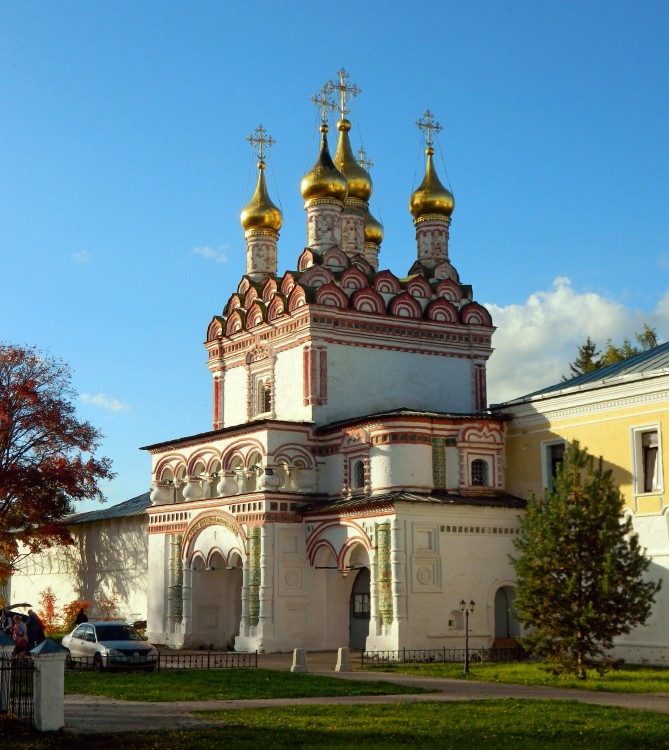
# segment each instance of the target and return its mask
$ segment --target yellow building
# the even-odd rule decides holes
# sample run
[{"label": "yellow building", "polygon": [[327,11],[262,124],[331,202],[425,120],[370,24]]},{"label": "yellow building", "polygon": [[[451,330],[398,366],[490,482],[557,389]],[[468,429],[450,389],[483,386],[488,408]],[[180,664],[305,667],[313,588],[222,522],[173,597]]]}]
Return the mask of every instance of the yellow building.
[{"label": "yellow building", "polygon": [[665,579],[664,587],[657,596],[653,613],[645,626],[636,629],[616,643],[616,655],[631,662],[669,664],[669,500],[665,493],[664,466],[669,466],[664,449],[663,436],[669,435],[669,342],[624,361],[566,381],[492,408],[493,412],[505,414],[509,418],[506,431],[506,488],[508,493],[526,498],[533,494],[541,496],[550,487],[556,466],[561,459],[566,442],[576,440],[593,455],[603,457],[606,468],[610,468],[625,498],[625,513],[631,515],[635,529],[652,562],[647,576],[655,580]]}]

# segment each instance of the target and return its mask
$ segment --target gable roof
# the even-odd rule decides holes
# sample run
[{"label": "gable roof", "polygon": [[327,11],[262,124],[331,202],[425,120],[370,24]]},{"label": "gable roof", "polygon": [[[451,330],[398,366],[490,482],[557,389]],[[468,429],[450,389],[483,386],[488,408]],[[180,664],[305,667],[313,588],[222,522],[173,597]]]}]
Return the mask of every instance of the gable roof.
[{"label": "gable roof", "polygon": [[568,392],[592,390],[628,381],[669,374],[669,341],[621,361],[558,383],[500,404],[491,405],[491,408],[498,408],[510,405],[518,404],[540,398],[555,396]]},{"label": "gable roof", "polygon": [[124,517],[144,515],[147,507],[151,505],[150,493],[146,492],[129,500],[98,510],[89,511],[71,515],[62,520],[65,525],[111,520]]}]

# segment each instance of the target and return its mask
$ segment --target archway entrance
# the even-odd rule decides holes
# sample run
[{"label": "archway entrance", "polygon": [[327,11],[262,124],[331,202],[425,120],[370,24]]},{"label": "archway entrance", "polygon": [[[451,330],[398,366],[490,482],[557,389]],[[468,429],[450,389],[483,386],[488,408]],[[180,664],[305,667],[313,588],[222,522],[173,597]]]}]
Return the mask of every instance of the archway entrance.
[{"label": "archway entrance", "polygon": [[364,649],[366,645],[366,639],[369,634],[370,616],[370,572],[368,568],[363,568],[358,571],[352,587],[350,599],[350,615],[349,638],[350,647],[356,649]]},{"label": "archway entrance", "polygon": [[498,589],[495,595],[495,603],[494,607],[495,617],[495,640],[515,639],[521,635],[521,628],[520,624],[513,614],[513,602],[516,596],[514,587],[509,586],[503,586]]}]

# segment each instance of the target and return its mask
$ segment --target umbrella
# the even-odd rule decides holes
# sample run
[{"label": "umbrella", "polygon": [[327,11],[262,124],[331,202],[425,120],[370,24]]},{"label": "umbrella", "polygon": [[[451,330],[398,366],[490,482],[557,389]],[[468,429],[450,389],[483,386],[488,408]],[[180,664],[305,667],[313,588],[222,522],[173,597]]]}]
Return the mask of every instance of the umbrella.
[{"label": "umbrella", "polygon": [[25,608],[32,608],[33,605],[29,603],[14,603],[16,604],[12,604],[6,609]]}]

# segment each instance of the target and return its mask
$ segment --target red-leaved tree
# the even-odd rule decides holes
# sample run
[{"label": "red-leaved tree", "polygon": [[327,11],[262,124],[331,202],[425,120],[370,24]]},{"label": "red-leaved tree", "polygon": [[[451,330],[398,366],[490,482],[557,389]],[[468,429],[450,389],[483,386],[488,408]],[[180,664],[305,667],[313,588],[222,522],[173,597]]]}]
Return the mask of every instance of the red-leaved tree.
[{"label": "red-leaved tree", "polygon": [[61,522],[64,517],[74,511],[74,502],[93,499],[104,500],[98,482],[113,478],[110,459],[94,457],[102,434],[89,423],[78,421],[72,401],[77,397],[71,385],[70,369],[62,362],[33,348],[0,343],[0,582],[9,577],[22,554],[35,553],[56,544],[68,544],[72,542],[69,532]]}]

